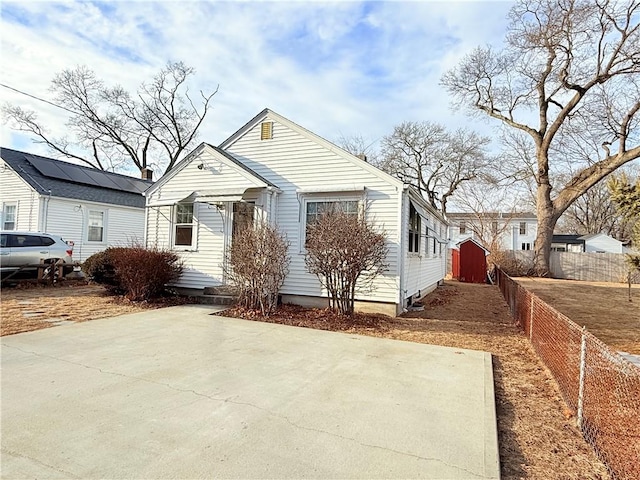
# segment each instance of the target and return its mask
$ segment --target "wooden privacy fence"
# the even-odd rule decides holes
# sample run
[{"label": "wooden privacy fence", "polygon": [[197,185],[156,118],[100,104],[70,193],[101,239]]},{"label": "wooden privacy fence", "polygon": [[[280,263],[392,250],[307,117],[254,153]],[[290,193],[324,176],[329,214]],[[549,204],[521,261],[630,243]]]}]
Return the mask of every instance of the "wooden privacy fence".
[{"label": "wooden privacy fence", "polygon": [[[590,281],[609,282],[618,282],[623,283],[627,282],[629,267],[626,262],[626,255],[614,253],[589,253],[567,252],[551,252],[550,259],[550,271],[553,278]],[[526,265],[533,264],[534,251],[514,251],[514,256]],[[632,273],[632,283],[640,283],[640,275]]]},{"label": "wooden privacy fence", "polygon": [[556,381],[565,402],[572,409],[584,438],[592,445],[615,479],[632,480],[640,479],[640,390],[640,367],[632,364],[594,336],[517,283],[502,271],[497,269],[498,284],[513,317],[528,337],[536,353],[549,369]]}]

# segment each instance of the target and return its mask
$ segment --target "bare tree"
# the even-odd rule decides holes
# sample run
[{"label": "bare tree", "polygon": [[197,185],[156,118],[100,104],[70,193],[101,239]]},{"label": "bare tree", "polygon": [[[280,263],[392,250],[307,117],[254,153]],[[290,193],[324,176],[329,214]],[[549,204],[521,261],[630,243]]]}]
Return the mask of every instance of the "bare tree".
[{"label": "bare tree", "polygon": [[379,152],[375,149],[376,140],[371,141],[366,139],[361,135],[345,136],[341,134],[336,143],[336,144],[351,154],[359,157],[366,161],[375,165],[379,163]]},{"label": "bare tree", "polygon": [[382,139],[382,158],[378,165],[383,170],[416,187],[434,208],[446,213],[447,203],[451,197],[462,184],[487,175],[490,162],[485,149],[489,143],[489,139],[469,130],[460,129],[452,133],[448,132],[442,125],[431,122],[404,122],[394,128],[394,132]]},{"label": "bare tree", "polygon": [[308,271],[316,275],[328,293],[332,308],[343,314],[350,315],[354,312],[355,293],[371,290],[373,280],[387,269],[386,258],[388,251],[386,244],[386,235],[375,228],[372,223],[365,219],[364,214],[359,216],[345,213],[339,207],[322,214],[316,222],[308,227],[306,244],[307,254],[305,260]]},{"label": "bare tree", "polygon": [[[505,47],[499,52],[489,47],[476,49],[464,58],[461,63],[443,76],[442,83],[454,97],[456,104],[468,107],[471,111],[497,119],[508,129],[525,134],[532,144],[537,214],[539,225],[535,248],[535,267],[537,275],[548,275],[550,249],[554,227],[561,214],[581,195],[611,172],[640,156],[638,141],[638,111],[640,107],[640,28],[638,22],[640,8],[638,0],[617,1],[599,0],[520,0],[512,9]],[[571,165],[572,177],[555,192],[551,174],[560,164]]]},{"label": "bare tree", "polygon": [[[3,106],[3,113],[16,129],[33,134],[37,142],[45,144],[60,155],[78,160],[95,168],[114,170],[134,166],[141,171],[152,166],[170,170],[186,149],[196,139],[198,131],[208,112],[212,98],[218,90],[207,94],[200,91],[198,103],[190,94],[186,83],[195,70],[181,62],[167,64],[149,83],[143,83],[134,96],[120,86],[108,87],[94,72],[83,66],[65,70],[55,76],[50,90],[55,94],[55,102],[71,114],[67,123],[71,137],[53,138],[39,122],[36,113],[11,104]],[[91,152],[86,155],[78,152]]]},{"label": "bare tree", "polygon": [[239,303],[246,308],[261,311],[262,315],[269,315],[277,305],[278,294],[283,285],[289,271],[290,257],[288,253],[289,243],[284,236],[276,227],[264,222],[257,225],[248,226],[234,236],[232,245],[228,251],[226,260],[223,265],[226,276],[231,284],[239,290]]},{"label": "bare tree", "polygon": [[588,190],[570,205],[558,221],[556,231],[563,233],[584,235],[588,234],[605,233],[624,242],[629,241],[631,237],[631,221],[619,212],[612,201],[610,192],[605,182],[599,182]]}]

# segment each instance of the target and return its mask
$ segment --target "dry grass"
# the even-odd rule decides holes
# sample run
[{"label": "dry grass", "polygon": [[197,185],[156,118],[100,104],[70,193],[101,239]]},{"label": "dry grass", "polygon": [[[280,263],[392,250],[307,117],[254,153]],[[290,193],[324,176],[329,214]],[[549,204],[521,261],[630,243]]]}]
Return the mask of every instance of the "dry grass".
[{"label": "dry grass", "polygon": [[[609,479],[608,473],[581,436],[570,413],[562,402],[555,382],[536,356],[527,340],[515,327],[508,313],[505,303],[496,287],[449,282],[425,298],[425,310],[399,318],[363,315],[356,317],[356,321],[319,310],[307,310],[296,307],[286,307],[268,321],[426,343],[487,351],[493,354],[501,468],[502,479]],[[63,318],[69,321],[82,321],[144,310],[143,306],[119,302],[105,296],[102,288],[97,286],[2,290],[2,335],[52,326],[47,318]],[[24,312],[43,312],[36,317],[26,318]],[[259,320],[254,314],[246,316]]]},{"label": "dry grass", "polygon": [[108,296],[102,286],[83,283],[76,283],[52,287],[48,286],[27,284],[21,287],[2,289],[0,299],[0,310],[1,314],[0,329],[0,336],[8,335],[51,327],[64,322],[80,322],[129,313],[133,313],[163,306],[162,304],[135,304],[119,298]]},{"label": "dry grass", "polygon": [[550,305],[568,317],[580,326],[586,326],[589,331],[612,348],[630,353],[640,354],[640,285],[632,285],[632,302],[628,301],[628,285],[620,283],[593,282],[570,280],[520,277],[514,279],[524,287],[535,294]]}]

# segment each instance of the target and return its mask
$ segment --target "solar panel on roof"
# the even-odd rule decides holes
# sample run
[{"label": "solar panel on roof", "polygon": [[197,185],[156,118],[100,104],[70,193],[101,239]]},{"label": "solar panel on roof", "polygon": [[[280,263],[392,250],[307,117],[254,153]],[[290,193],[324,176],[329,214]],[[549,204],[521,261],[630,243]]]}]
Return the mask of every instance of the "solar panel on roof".
[{"label": "solar panel on roof", "polygon": [[34,157],[30,155],[25,155],[25,158],[43,175],[47,177],[59,179],[64,180],[70,180],[71,178],[54,162],[50,160]]},{"label": "solar panel on roof", "polygon": [[132,191],[134,188],[133,184],[124,177],[114,176],[110,179],[123,190],[128,191]]},{"label": "solar panel on roof", "polygon": [[119,175],[65,162],[25,155],[25,158],[44,176],[61,180],[120,191],[136,193],[140,193],[148,188],[147,184],[138,179]]},{"label": "solar panel on roof", "polygon": [[65,173],[69,176],[72,181],[79,183],[93,185],[98,185],[93,179],[86,174],[84,169],[78,166],[72,165],[68,165],[70,166],[65,166]]},{"label": "solar panel on roof", "polygon": [[122,189],[112,180],[112,176],[107,173],[103,171],[97,170],[88,170],[84,172],[91,177],[95,184],[101,187],[119,190]]}]

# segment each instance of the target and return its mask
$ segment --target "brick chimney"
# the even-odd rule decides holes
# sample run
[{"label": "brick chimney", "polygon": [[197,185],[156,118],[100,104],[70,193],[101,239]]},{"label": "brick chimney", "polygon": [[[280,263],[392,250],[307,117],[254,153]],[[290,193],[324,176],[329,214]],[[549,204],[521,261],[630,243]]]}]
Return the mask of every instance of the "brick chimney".
[{"label": "brick chimney", "polygon": [[152,181],[153,177],[153,172],[152,170],[147,168],[143,168],[141,171],[141,178],[144,180],[148,180]]}]

